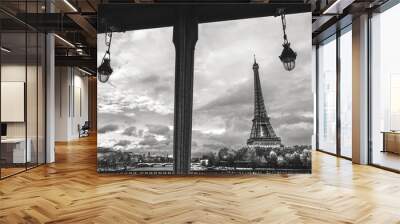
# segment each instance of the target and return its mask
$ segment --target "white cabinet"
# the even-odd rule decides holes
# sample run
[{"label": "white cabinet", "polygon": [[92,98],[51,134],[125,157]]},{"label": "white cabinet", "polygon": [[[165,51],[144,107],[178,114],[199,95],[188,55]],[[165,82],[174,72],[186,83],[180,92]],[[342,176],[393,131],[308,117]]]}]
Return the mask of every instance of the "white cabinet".
[{"label": "white cabinet", "polygon": [[13,150],[12,157],[12,162],[16,164],[18,164],[32,161],[32,155],[31,151],[32,143],[31,139],[28,138],[26,142],[27,143],[26,152],[25,149],[25,138],[9,138],[5,139],[2,139],[1,142],[2,145],[7,145],[7,147],[12,147],[12,152]]}]

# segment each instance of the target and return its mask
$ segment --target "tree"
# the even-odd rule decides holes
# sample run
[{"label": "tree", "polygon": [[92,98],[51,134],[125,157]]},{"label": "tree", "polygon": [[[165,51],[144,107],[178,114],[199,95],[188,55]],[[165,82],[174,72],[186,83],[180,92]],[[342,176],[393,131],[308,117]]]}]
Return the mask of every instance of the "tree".
[{"label": "tree", "polygon": [[307,149],[304,149],[301,155],[300,156],[301,161],[304,167],[310,167],[311,165],[311,151]]},{"label": "tree", "polygon": [[271,168],[275,168],[277,167],[277,163],[278,161],[277,162],[278,157],[277,159],[277,153],[276,155],[275,151],[272,150],[270,153],[269,157],[268,164]]},{"label": "tree", "polygon": [[228,166],[233,167],[235,164],[235,152],[233,151],[228,151],[228,154],[226,159],[227,163]]},{"label": "tree", "polygon": [[121,156],[121,161],[125,171],[127,171],[127,168],[130,163],[131,159],[131,155],[128,153],[122,153]]},{"label": "tree", "polygon": [[226,161],[228,157],[229,151],[230,150],[226,147],[224,147],[220,149],[218,153],[218,157],[220,161]]},{"label": "tree", "polygon": [[247,153],[248,152],[248,148],[247,147],[244,147],[240,148],[240,149],[236,151],[235,156],[235,161],[244,161]]},{"label": "tree", "polygon": [[291,165],[295,168],[301,168],[302,166],[302,162],[300,158],[300,154],[296,152],[295,151],[292,155],[292,161],[290,161]]},{"label": "tree", "polygon": [[208,159],[208,166],[215,166],[217,163],[218,162],[216,157],[214,153],[210,152],[211,153],[204,154],[202,157],[202,159]]},{"label": "tree", "polygon": [[278,156],[277,163],[278,166],[283,168],[287,168],[288,166],[288,162],[287,158],[282,156]]},{"label": "tree", "polygon": [[256,147],[255,150],[257,158],[258,157],[263,157],[265,155],[266,151],[265,149],[260,147]]},{"label": "tree", "polygon": [[254,169],[257,165],[257,160],[256,151],[254,150],[250,150],[248,154],[249,154],[249,160],[250,160],[253,167]]}]

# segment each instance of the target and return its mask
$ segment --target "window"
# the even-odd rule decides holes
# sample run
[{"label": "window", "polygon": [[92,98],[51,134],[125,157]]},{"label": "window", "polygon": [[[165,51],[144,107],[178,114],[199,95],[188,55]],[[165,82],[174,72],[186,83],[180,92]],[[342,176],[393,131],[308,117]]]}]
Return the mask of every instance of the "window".
[{"label": "window", "polygon": [[321,44],[318,49],[318,109],[319,107],[318,114],[319,118],[318,127],[318,148],[321,150],[332,153],[336,153],[336,83],[336,78],[337,74],[336,69],[336,36],[333,36],[324,43]]},{"label": "window", "polygon": [[[4,20],[0,25],[0,43],[1,49],[0,66],[1,96],[0,101],[2,136],[0,147],[0,178],[4,178],[11,175],[18,173],[45,163],[45,71],[44,67],[45,61],[45,35],[38,30],[29,27],[4,14],[0,13],[0,17]],[[42,12],[43,1],[36,1],[34,2],[19,2],[18,7],[18,13],[38,13]],[[13,24],[12,29],[8,26],[1,27],[6,20]]]},{"label": "window", "polygon": [[340,37],[340,123],[340,141],[341,145],[340,148],[341,155],[350,158],[352,157],[352,37],[351,26],[343,31],[344,32]]},{"label": "window", "polygon": [[[1,45],[3,49],[8,49],[9,51],[2,50],[1,63],[1,88],[1,122],[5,130],[2,134],[2,138],[0,146],[1,154],[1,174],[2,178],[9,176],[22,171],[26,170],[26,163],[30,164],[32,160],[32,155],[31,138],[27,138],[27,120],[26,113],[25,94],[27,90],[27,49],[26,40],[27,36],[25,32],[1,32]],[[11,96],[14,96],[11,101]]]},{"label": "window", "polygon": [[375,14],[371,19],[372,49],[371,98],[371,111],[370,115],[371,117],[372,163],[376,165],[382,166],[393,169],[400,170],[400,107],[399,103],[400,95],[400,71],[398,53],[400,50],[400,44],[398,41],[400,38],[400,34],[395,27],[398,27],[398,21],[400,21],[400,5],[397,5],[379,14]]}]

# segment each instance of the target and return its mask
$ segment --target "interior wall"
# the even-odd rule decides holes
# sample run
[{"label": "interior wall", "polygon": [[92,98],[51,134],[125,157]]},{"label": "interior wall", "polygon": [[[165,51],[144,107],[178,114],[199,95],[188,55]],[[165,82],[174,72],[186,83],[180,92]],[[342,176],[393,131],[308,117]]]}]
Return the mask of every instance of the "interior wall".
[{"label": "interior wall", "polygon": [[[34,166],[45,162],[44,151],[44,118],[43,110],[44,106],[44,90],[41,88],[44,88],[42,73],[42,67],[35,64],[26,65],[19,63],[3,63],[1,67],[1,82],[22,82],[26,85],[24,95],[26,107],[22,109],[26,117],[23,122],[3,122],[7,124],[7,138],[17,138],[28,139],[27,144],[29,149],[28,156],[30,156],[27,161],[29,162],[28,167]],[[7,110],[10,108],[0,108],[3,110]],[[12,113],[14,111],[8,111]]]},{"label": "interior wall", "polygon": [[[74,82],[76,87],[80,88],[81,92],[80,97],[81,101],[80,106],[81,110],[80,114],[76,109],[75,116],[75,124],[74,122],[75,130],[75,135],[79,137],[78,127],[77,129],[78,124],[81,126],[87,121],[89,120],[89,112],[88,108],[89,104],[89,100],[88,95],[89,97],[88,86],[88,77],[86,76],[81,76],[85,74],[78,71],[78,74],[75,73],[75,82]],[[75,91],[75,95],[77,94]]]},{"label": "interior wall", "polygon": [[[16,81],[21,82],[25,82],[26,69],[25,65],[15,64],[3,64],[1,68],[2,70],[1,72],[2,76],[1,81],[4,82]],[[27,107],[29,107],[31,111],[36,110],[37,106],[41,107],[43,105],[37,105],[36,100],[37,95],[36,94],[36,88],[29,88],[35,86],[36,86],[36,79],[32,79],[31,76],[28,76],[27,97]],[[7,122],[7,137],[25,137],[25,122]],[[28,122],[32,121],[36,121],[37,117],[36,113],[27,113],[27,120]],[[29,66],[28,64],[27,70],[28,74],[33,73],[33,71],[36,75],[36,66]],[[36,132],[36,124],[34,125],[28,125],[28,133]]]},{"label": "interior wall", "polygon": [[56,67],[55,70],[55,125],[55,141],[65,141],[67,138],[67,132],[68,134],[67,127],[68,129],[67,122],[67,117],[69,116],[68,109],[68,101],[69,99],[68,92],[69,76],[67,75],[68,71],[68,67]]},{"label": "interior wall", "polygon": [[55,83],[56,87],[55,96],[55,121],[56,125],[55,140],[58,141],[70,141],[79,138],[78,124],[81,127],[88,119],[88,94],[88,77],[77,69],[72,67],[56,67],[56,72]]}]

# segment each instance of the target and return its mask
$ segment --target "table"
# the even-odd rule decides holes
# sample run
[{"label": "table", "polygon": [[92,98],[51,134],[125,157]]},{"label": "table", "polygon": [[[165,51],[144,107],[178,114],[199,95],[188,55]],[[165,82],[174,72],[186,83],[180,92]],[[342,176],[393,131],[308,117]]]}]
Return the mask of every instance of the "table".
[{"label": "table", "polygon": [[387,132],[382,132],[383,134],[383,152],[389,152],[393,153],[400,154],[400,132],[398,131],[385,131]]},{"label": "table", "polygon": [[[4,138],[6,139],[1,139],[1,154],[2,160],[5,160],[5,163],[21,164],[22,163],[31,162],[31,143],[32,145],[31,139],[19,138]],[[25,146],[26,142],[28,143],[25,152]]]}]

